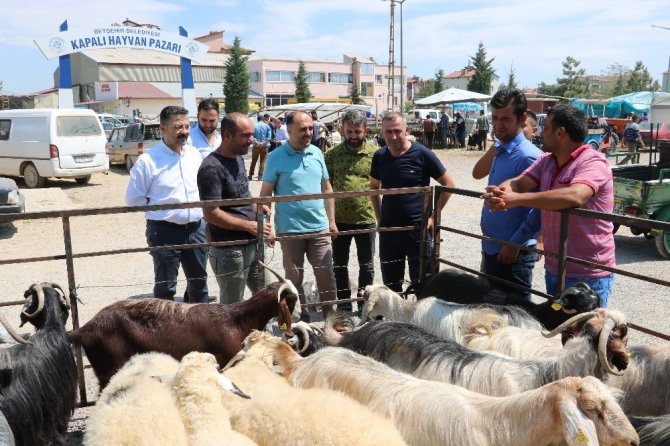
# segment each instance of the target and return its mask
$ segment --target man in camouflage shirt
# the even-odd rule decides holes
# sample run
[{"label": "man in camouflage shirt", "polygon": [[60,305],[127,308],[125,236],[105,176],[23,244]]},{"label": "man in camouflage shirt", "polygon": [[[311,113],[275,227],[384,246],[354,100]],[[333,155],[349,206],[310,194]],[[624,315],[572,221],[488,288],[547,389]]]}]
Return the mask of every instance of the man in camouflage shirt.
[{"label": "man in camouflage shirt", "polygon": [[[346,111],[342,119],[341,133],[344,141],[332,148],[324,157],[334,191],[357,191],[369,189],[371,161],[376,148],[365,139],[367,119],[361,111]],[[333,258],[338,299],[350,299],[352,294],[350,287],[348,267],[351,239],[355,239],[357,250],[359,267],[358,286],[358,296],[361,297],[365,286],[372,284],[374,279],[374,262],[375,232],[362,234],[348,235],[339,234],[333,242]],[[373,207],[369,196],[343,198],[335,200],[335,220],[339,231],[345,231],[375,228],[376,220]],[[338,305],[339,310],[352,311],[351,302]]]}]

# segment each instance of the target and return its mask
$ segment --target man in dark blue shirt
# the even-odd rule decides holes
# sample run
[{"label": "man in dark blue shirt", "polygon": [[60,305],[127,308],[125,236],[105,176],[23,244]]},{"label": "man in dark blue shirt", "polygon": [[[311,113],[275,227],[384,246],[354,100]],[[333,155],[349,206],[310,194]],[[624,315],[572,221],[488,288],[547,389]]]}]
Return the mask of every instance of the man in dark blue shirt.
[{"label": "man in dark blue shirt", "polygon": [[[370,177],[371,189],[381,189],[428,186],[432,177],[442,186],[455,187],[455,182],[435,154],[424,146],[407,140],[405,119],[400,113],[392,112],[385,115],[382,121],[382,134],[387,144],[373,155]],[[420,279],[419,274],[421,235],[421,224],[424,214],[422,193],[412,194],[387,195],[382,199],[378,196],[372,197],[375,214],[380,227],[407,226],[412,225],[416,228],[410,231],[380,233],[379,241],[381,268],[383,282],[391,289],[401,293],[405,272],[405,259],[407,259],[412,285],[416,285]],[[432,215],[428,218],[427,245],[426,255],[430,256],[433,247],[432,232],[433,220]],[[443,194],[436,211],[440,213],[451,194]]]}]

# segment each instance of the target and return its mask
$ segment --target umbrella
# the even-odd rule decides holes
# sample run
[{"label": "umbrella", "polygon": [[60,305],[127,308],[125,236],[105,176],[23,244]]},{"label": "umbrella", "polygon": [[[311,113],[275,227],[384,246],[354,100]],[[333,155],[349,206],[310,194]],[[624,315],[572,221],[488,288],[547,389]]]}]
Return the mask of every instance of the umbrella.
[{"label": "umbrella", "polygon": [[491,95],[486,95],[475,92],[460,89],[452,87],[422,99],[416,100],[414,104],[421,105],[433,105],[447,103],[457,103],[475,101],[487,101],[491,99]]},{"label": "umbrella", "polygon": [[454,103],[452,106],[453,110],[455,111],[472,112],[476,112],[481,110],[482,108],[479,104],[472,102],[462,102],[460,103]]}]

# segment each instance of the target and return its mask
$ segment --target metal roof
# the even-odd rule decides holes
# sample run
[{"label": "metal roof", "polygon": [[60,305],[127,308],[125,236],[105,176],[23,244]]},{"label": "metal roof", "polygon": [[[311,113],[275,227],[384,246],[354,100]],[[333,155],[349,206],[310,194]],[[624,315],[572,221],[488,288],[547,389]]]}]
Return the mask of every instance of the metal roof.
[{"label": "metal roof", "polygon": [[119,98],[149,99],[172,98],[169,94],[153,85],[152,83],[146,82],[118,82],[118,94]]}]

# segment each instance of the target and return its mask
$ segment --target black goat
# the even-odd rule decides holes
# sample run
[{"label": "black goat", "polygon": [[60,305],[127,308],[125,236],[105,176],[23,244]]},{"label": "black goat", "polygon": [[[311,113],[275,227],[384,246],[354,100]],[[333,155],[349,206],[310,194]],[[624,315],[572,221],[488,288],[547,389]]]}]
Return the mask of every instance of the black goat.
[{"label": "black goat", "polygon": [[586,284],[581,282],[564,290],[559,296],[552,300],[537,304],[489,285],[481,280],[477,276],[454,269],[445,269],[427,279],[425,283],[421,284],[417,299],[432,297],[451,302],[465,304],[515,305],[523,308],[550,330],[558,326],[576,313],[583,313],[591,311],[601,306],[599,296]]},{"label": "black goat", "polygon": [[179,360],[191,351],[207,352],[213,354],[222,367],[239,351],[245,338],[253,329],[263,330],[270,319],[277,316],[279,328],[291,338],[291,314],[295,309],[298,296],[297,291],[293,285],[268,268],[281,280],[257,292],[248,300],[231,304],[184,304],[153,298],[119,301],[104,308],[79,329],[67,332],[71,342],[82,345],[98,379],[101,391],[111,378],[133,354],[155,351],[168,354]]},{"label": "black goat", "polygon": [[670,415],[663,415],[665,416],[645,417],[628,417],[630,422],[638,433],[640,440],[639,446],[666,446],[670,445]]},{"label": "black goat", "polygon": [[21,313],[22,325],[29,321],[37,330],[30,338],[30,344],[21,343],[0,351],[0,411],[5,416],[14,436],[17,446],[65,445],[68,422],[74,410],[76,402],[77,376],[74,356],[66,335],[64,325],[69,314],[69,299],[58,285],[46,283],[32,285],[24,294],[26,300]]}]

